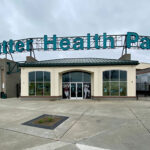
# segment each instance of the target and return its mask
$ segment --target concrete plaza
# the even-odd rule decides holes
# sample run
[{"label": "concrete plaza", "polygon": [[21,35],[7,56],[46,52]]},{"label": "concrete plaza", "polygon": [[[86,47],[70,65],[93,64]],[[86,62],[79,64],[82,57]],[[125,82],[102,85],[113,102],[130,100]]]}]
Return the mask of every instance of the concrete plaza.
[{"label": "concrete plaza", "polygon": [[[0,149],[3,150],[70,150],[127,150],[150,150],[150,101],[132,101],[126,100],[120,101],[104,101],[82,100],[71,100],[49,101],[35,101],[31,100],[25,101],[15,98],[9,99],[0,99]],[[68,116],[69,118],[63,123],[54,130],[43,129],[29,126],[21,125],[25,122],[44,114],[57,115]]]}]

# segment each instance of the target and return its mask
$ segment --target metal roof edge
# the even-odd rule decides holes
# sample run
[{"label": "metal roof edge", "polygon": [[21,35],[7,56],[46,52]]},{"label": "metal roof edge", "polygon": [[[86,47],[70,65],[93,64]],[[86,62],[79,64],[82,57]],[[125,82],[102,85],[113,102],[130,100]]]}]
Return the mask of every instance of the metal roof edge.
[{"label": "metal roof edge", "polygon": [[48,64],[44,63],[46,64],[35,64],[37,63],[33,64],[35,63],[30,64],[32,63],[28,64],[30,63],[26,64],[25,63],[23,64],[19,64],[20,67],[58,67],[73,66],[104,66],[119,65],[137,65],[140,63],[137,61],[134,61],[130,62],[112,62],[98,63],[89,63],[91,64],[85,63],[70,63],[64,64],[58,63],[50,64],[46,63]]}]

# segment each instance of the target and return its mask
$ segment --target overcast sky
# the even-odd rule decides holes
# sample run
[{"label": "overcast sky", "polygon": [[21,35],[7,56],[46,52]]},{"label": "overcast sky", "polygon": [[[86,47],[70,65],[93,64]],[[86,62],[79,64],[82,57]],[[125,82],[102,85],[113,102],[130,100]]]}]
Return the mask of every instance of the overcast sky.
[{"label": "overcast sky", "polygon": [[[44,34],[51,36],[55,34],[58,36],[63,36],[86,35],[87,33],[91,33],[91,35],[98,34],[103,34],[104,31],[108,34],[125,34],[129,31],[136,32],[142,35],[146,35],[150,36],[150,0],[141,0],[143,1],[135,0],[0,0],[0,43],[4,40],[14,39],[14,40],[33,37],[43,37]],[[52,59],[56,58],[73,57],[94,57],[115,58],[119,58],[121,54],[122,49],[115,50],[98,50],[72,52],[44,52],[36,53],[37,60]],[[128,52],[132,54],[132,59],[136,59],[142,62],[150,62],[150,50],[129,50]],[[19,54],[13,54],[16,61],[25,60],[25,56],[30,54],[25,53],[21,55]]]}]

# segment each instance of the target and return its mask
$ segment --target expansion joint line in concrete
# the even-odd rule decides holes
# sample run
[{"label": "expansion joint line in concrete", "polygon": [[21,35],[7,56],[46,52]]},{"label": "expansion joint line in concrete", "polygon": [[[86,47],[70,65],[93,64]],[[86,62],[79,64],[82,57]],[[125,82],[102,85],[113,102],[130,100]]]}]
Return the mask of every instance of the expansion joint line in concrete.
[{"label": "expansion joint line in concrete", "polygon": [[111,128],[98,132],[95,134],[87,137],[81,138],[76,141],[79,143],[81,141],[89,139],[99,135],[105,134],[109,133],[113,131],[113,133],[116,129],[117,130],[127,124],[127,122],[124,123],[120,125],[114,126],[116,127]]},{"label": "expansion joint line in concrete", "polygon": [[68,131],[69,132],[70,129],[79,121],[88,110],[90,107],[89,107],[83,112],[82,113],[76,120],[70,127],[71,128],[67,128],[69,129],[58,139],[62,139],[65,135]]},{"label": "expansion joint line in concrete", "polygon": [[0,130],[4,130],[13,132],[26,135],[40,138],[53,140],[54,141],[58,141],[60,140],[50,138],[48,137],[43,137],[30,134],[17,131],[11,129],[1,128],[0,129]]},{"label": "expansion joint line in concrete", "polygon": [[150,134],[150,130],[146,127],[142,120],[139,118],[138,117],[134,111],[129,107],[127,105],[127,107],[129,110],[135,117],[141,124],[144,128],[144,129],[148,131],[149,135]]}]

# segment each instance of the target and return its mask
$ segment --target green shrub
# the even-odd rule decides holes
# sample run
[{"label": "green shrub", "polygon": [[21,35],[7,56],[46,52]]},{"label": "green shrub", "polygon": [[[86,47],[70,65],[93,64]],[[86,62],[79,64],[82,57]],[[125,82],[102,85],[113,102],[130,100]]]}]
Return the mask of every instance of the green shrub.
[{"label": "green shrub", "polygon": [[54,119],[49,117],[48,120],[48,122],[52,122],[53,120]]},{"label": "green shrub", "polygon": [[44,121],[42,119],[37,122],[39,123],[43,123]]}]

